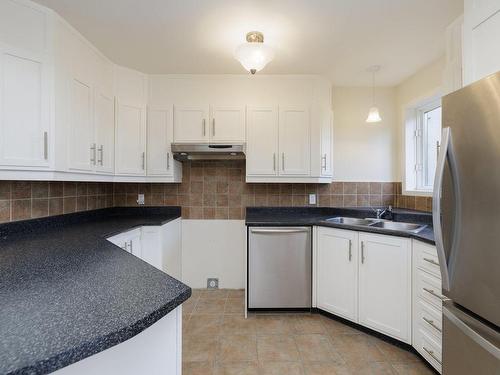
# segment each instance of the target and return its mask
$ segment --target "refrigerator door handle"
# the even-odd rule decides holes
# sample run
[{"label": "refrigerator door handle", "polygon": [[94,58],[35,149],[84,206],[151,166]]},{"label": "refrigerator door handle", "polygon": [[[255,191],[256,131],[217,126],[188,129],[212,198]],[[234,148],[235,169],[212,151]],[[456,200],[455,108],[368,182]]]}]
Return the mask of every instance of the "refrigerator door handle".
[{"label": "refrigerator door handle", "polygon": [[444,305],[442,311],[444,316],[448,319],[459,329],[467,336],[500,361],[500,348],[499,348],[479,334],[445,307]]},{"label": "refrigerator door handle", "polygon": [[445,165],[448,160],[452,177],[452,181],[455,198],[455,216],[451,245],[452,250],[456,242],[454,238],[458,231],[457,225],[459,225],[460,219],[460,193],[459,188],[457,163],[453,149],[451,129],[447,127],[442,129],[442,140],[438,159],[437,163],[433,189],[433,197],[432,212],[434,233],[437,252],[441,271],[442,281],[442,288],[448,292],[450,289],[450,279],[448,263],[444,246],[441,219],[441,202],[440,197],[442,189]]}]

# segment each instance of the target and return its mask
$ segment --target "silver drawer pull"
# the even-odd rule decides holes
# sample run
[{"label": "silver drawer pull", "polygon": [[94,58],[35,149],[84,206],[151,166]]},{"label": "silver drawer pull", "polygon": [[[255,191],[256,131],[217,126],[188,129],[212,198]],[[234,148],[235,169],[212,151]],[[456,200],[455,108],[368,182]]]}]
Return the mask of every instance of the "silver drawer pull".
[{"label": "silver drawer pull", "polygon": [[423,290],[434,296],[438,298],[442,301],[444,301],[448,300],[447,298],[435,292],[434,290],[430,289],[424,287]]},{"label": "silver drawer pull", "polygon": [[429,319],[425,317],[422,317],[423,320],[431,326],[437,330],[441,333],[442,333],[442,332],[441,328],[438,327],[434,322],[434,321]]},{"label": "silver drawer pull", "polygon": [[422,348],[436,361],[441,365],[442,365],[442,362],[437,357],[434,353],[434,351],[426,348],[426,347],[423,346]]},{"label": "silver drawer pull", "polygon": [[348,256],[349,262],[351,262],[352,258],[352,240],[349,239],[349,258]]},{"label": "silver drawer pull", "polygon": [[423,260],[434,265],[439,266],[439,263],[435,261],[432,259],[427,258],[423,258]]}]

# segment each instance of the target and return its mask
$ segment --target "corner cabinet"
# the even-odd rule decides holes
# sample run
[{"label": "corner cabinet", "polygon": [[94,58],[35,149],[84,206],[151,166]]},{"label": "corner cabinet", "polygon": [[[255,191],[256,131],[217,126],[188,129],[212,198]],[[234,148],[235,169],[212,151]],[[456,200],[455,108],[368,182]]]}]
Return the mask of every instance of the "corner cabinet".
[{"label": "corner cabinet", "polygon": [[121,102],[117,99],[116,104],[116,163],[116,174],[137,175],[142,176],[146,174],[146,112],[145,107]]},{"label": "corner cabinet", "polygon": [[359,323],[373,329],[405,342],[411,343],[411,240],[406,238],[372,234],[360,233],[359,238],[360,253],[359,272]]},{"label": "corner cabinet", "polygon": [[411,265],[411,240],[406,238],[374,234],[332,228],[320,227],[317,229],[316,266],[315,278],[316,286],[316,304],[318,308],[352,321],[407,343],[411,343],[412,278]]}]

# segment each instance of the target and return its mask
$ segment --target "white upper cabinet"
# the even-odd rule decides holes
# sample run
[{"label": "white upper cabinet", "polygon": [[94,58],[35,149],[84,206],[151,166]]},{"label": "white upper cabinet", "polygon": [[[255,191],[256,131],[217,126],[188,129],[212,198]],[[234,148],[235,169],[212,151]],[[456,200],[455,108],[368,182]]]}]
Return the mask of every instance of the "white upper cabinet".
[{"label": "white upper cabinet", "polygon": [[173,139],[173,113],[172,106],[162,107],[150,107],[148,109],[147,140],[147,172],[148,176],[173,176],[180,164],[172,158],[171,145]]},{"label": "white upper cabinet", "polygon": [[324,177],[333,177],[333,113],[330,109],[321,121],[321,134],[320,138],[321,150],[320,175]]},{"label": "white upper cabinet", "polygon": [[49,163],[49,140],[51,100],[51,93],[48,68],[44,58],[41,54],[4,46],[0,42],[0,165],[5,166],[28,167],[46,167]]},{"label": "white upper cabinet", "polygon": [[9,0],[2,0],[0,4],[0,169],[46,169],[53,159],[52,130],[51,126],[53,106],[52,76],[53,66],[51,56],[52,52],[48,36],[50,34],[48,18],[48,12],[38,5],[27,2],[21,2]]},{"label": "white upper cabinet", "polygon": [[352,321],[357,322],[358,286],[358,233],[354,231],[343,230],[331,228],[319,227],[317,239],[317,257],[316,261],[317,273],[316,279],[317,285],[317,307],[324,310]]},{"label": "white upper cabinet", "polygon": [[464,7],[464,83],[469,84],[486,76],[500,71],[500,2],[496,0],[465,0]]},{"label": "white upper cabinet", "polygon": [[70,125],[68,128],[68,142],[67,146],[68,152],[68,167],[70,170],[85,171],[92,171],[96,158],[96,145],[94,141],[94,132],[92,110],[92,88],[88,85],[76,79],[72,79],[71,86]]},{"label": "white upper cabinet", "polygon": [[209,138],[209,105],[192,106],[180,105],[175,105],[174,110],[174,142],[179,143],[191,143],[208,142]]},{"label": "white upper cabinet", "polygon": [[360,254],[359,273],[359,323],[378,331],[411,344],[411,239],[363,233],[359,233]]},{"label": "white upper cabinet", "polygon": [[279,119],[279,150],[280,154],[279,171],[280,175],[291,175],[306,176],[310,175],[310,118],[309,109],[305,107],[295,106],[280,106]]},{"label": "white upper cabinet", "polygon": [[249,106],[247,109],[247,138],[246,165],[247,175],[270,176],[277,176],[278,172],[277,162],[278,152],[278,136],[279,132],[278,107],[255,107]]},{"label": "white upper cabinet", "polygon": [[215,105],[210,107],[210,143],[240,143],[245,142],[245,106],[217,106]]},{"label": "white upper cabinet", "polygon": [[115,162],[115,169],[117,174],[134,175],[145,175],[146,171],[146,114],[143,107],[122,103],[116,100],[116,139]]},{"label": "white upper cabinet", "polygon": [[100,92],[96,92],[94,96],[95,100],[94,105],[94,121],[95,127],[96,155],[96,171],[102,173],[113,173],[114,169],[114,131],[115,127],[114,118],[114,101],[113,97],[108,96]]},{"label": "white upper cabinet", "polygon": [[116,97],[115,108],[115,172],[119,175],[127,175],[146,176],[146,137],[147,133],[146,126],[147,78],[144,74],[133,70],[120,67],[115,67],[115,93]]}]

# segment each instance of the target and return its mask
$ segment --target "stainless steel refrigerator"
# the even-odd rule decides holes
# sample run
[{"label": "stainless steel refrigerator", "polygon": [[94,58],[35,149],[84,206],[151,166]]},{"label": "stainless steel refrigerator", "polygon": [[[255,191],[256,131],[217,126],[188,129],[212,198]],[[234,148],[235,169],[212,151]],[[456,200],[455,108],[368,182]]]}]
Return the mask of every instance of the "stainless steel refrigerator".
[{"label": "stainless steel refrigerator", "polygon": [[443,97],[442,103],[443,119],[443,131],[434,184],[433,215],[434,229],[443,282],[443,294],[450,299],[443,304],[443,375],[500,374],[500,72]]}]

